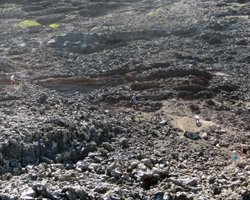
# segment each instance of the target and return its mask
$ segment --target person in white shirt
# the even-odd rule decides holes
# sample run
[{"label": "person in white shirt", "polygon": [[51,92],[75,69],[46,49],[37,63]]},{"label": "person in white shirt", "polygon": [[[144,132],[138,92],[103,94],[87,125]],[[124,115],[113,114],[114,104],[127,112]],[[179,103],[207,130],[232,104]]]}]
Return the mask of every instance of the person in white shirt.
[{"label": "person in white shirt", "polygon": [[197,113],[194,117],[196,125],[197,126],[201,126],[200,117]]},{"label": "person in white shirt", "polygon": [[11,85],[14,85],[15,83],[15,76],[13,74],[11,77]]}]

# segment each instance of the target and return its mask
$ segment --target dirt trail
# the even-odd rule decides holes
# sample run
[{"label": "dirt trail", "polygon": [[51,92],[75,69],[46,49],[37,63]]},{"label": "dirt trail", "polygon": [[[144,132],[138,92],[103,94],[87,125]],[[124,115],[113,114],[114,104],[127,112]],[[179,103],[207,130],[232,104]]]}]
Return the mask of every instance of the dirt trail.
[{"label": "dirt trail", "polygon": [[193,118],[187,117],[183,117],[173,116],[173,118],[172,122],[171,122],[173,126],[178,128],[184,131],[200,131],[205,128],[212,126],[219,126],[215,123],[210,121],[202,120],[201,118],[201,124],[203,124],[199,127],[196,126],[195,121]]}]

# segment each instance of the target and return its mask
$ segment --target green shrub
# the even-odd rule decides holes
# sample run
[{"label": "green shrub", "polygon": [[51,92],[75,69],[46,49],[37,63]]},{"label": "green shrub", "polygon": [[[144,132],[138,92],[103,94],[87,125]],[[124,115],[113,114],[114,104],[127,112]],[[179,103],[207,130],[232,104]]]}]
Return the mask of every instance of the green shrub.
[{"label": "green shrub", "polygon": [[59,28],[60,26],[61,25],[57,24],[53,23],[55,24],[50,24],[49,27],[52,28]]},{"label": "green shrub", "polygon": [[41,24],[35,21],[31,20],[24,20],[20,22],[19,22],[17,26],[23,28],[27,28],[31,27],[40,26]]}]

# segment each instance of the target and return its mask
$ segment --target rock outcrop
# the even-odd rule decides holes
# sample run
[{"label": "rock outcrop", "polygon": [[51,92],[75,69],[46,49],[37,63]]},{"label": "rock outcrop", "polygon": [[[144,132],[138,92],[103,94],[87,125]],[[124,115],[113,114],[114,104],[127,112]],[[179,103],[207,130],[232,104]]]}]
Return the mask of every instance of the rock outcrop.
[{"label": "rock outcrop", "polygon": [[[246,0],[189,0],[144,1],[138,0],[121,1],[57,0],[12,0],[0,2],[0,59],[0,115],[0,199],[8,200],[21,199],[61,199],[80,200],[101,199],[152,199],[156,200],[169,199],[177,200],[212,199],[249,199],[250,181],[249,155],[250,135],[250,110],[249,23],[250,3]],[[239,151],[238,160],[232,160],[232,151],[235,147]],[[132,110],[130,101],[133,94],[136,98],[136,108]],[[194,117],[197,113],[200,117],[201,125],[196,127]],[[15,74],[15,84],[11,85],[10,76]]]}]

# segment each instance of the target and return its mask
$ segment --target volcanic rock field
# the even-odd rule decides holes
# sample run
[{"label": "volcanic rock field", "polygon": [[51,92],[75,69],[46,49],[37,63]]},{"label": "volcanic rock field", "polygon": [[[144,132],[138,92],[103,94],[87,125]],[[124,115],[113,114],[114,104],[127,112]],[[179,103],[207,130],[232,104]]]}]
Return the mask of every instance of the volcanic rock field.
[{"label": "volcanic rock field", "polygon": [[[181,200],[250,200],[250,2],[245,0],[74,0],[0,0],[0,170],[0,200]],[[138,103],[136,109],[132,108],[130,100],[134,94]],[[197,126],[194,119],[194,115],[199,115],[201,124]],[[233,160],[233,149],[238,151],[238,160]],[[15,84],[10,83],[12,74],[15,78]]]}]

